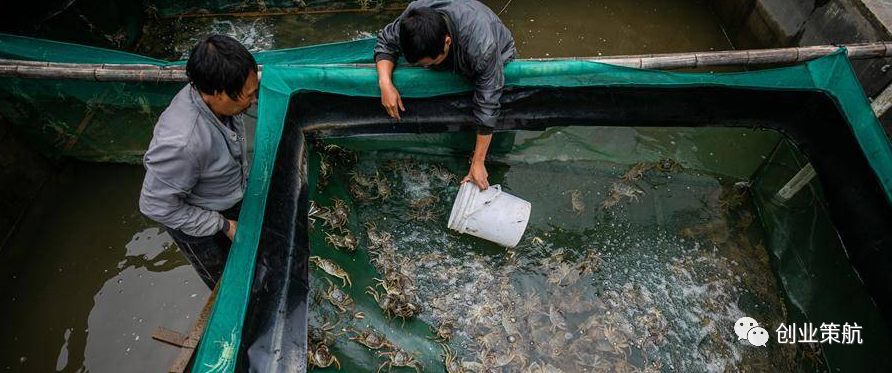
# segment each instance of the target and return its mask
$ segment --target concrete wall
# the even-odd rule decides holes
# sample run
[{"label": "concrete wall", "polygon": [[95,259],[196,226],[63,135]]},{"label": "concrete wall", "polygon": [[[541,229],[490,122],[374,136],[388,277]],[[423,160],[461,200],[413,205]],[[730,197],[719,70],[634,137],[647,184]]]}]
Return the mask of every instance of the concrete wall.
[{"label": "concrete wall", "polygon": [[4,120],[0,117],[0,162],[0,251],[19,219],[31,204],[44,182],[53,175],[56,168],[54,164],[44,158],[28,146],[27,142],[14,132]]},{"label": "concrete wall", "polygon": [[[892,41],[892,11],[889,11],[892,1],[886,0],[709,0],[713,9],[723,26],[732,44],[738,49],[796,46],[883,41]],[[853,66],[868,96],[875,97],[892,81],[892,59],[853,61]],[[892,115],[887,114],[882,119],[888,135],[892,135]]]}]

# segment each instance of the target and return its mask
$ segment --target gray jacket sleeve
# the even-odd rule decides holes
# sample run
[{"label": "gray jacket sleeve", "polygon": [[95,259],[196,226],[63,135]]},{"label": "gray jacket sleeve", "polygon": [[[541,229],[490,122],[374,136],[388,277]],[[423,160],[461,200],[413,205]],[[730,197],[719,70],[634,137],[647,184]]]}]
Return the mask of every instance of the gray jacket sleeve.
[{"label": "gray jacket sleeve", "polygon": [[499,52],[495,44],[491,44],[484,49],[484,53],[475,62],[475,67],[476,73],[473,80],[475,88],[473,97],[474,107],[473,113],[478,127],[478,134],[488,134],[492,133],[500,113],[500,100],[505,83],[504,78],[504,66],[501,61]]},{"label": "gray jacket sleeve", "polygon": [[401,17],[400,17],[383,28],[378,34],[377,43],[374,49],[374,55],[375,63],[383,59],[391,61],[395,63],[399,58],[401,53],[400,49],[399,32],[399,24]]},{"label": "gray jacket sleeve", "polygon": [[198,180],[200,169],[198,159],[189,151],[187,146],[165,143],[152,143],[144,158],[146,173],[139,202],[140,211],[153,220],[173,229],[178,229],[189,235],[201,237],[215,234],[224,227],[226,220],[220,213],[187,204],[184,200]]}]

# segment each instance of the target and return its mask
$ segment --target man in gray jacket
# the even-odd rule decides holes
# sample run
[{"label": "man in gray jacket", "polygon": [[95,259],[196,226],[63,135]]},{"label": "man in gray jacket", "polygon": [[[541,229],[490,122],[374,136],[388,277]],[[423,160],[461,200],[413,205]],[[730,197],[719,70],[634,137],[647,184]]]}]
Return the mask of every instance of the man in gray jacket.
[{"label": "man in gray jacket", "polygon": [[477,126],[477,139],[469,173],[462,182],[473,181],[481,190],[488,188],[488,176],[484,164],[492,133],[499,115],[500,99],[504,85],[504,65],[517,56],[513,37],[495,13],[485,5],[475,0],[419,0],[411,3],[403,14],[393,22],[384,27],[379,34],[374,53],[378,73],[382,104],[391,118],[400,119],[400,111],[405,111],[399,93],[392,83],[392,72],[400,55],[404,55],[408,62],[426,67],[458,73],[471,80],[475,87],[473,96],[474,108],[473,112]]},{"label": "man in gray jacket", "polygon": [[164,225],[183,253],[207,285],[212,288],[221,276],[232,240],[236,232],[239,206],[246,186],[247,168],[245,130],[241,114],[257,101],[258,80],[256,60],[238,41],[223,35],[212,35],[201,41],[192,49],[186,67],[189,84],[179,91],[168,107],[161,115],[154,129],[153,138],[144,157],[146,173],[139,201],[140,211],[153,220]]}]

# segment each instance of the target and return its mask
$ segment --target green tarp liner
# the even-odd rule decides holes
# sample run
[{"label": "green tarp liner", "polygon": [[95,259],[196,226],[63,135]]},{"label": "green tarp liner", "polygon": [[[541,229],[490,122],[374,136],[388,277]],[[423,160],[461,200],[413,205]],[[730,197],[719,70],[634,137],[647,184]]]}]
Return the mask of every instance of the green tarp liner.
[{"label": "green tarp liner", "polygon": [[[374,97],[379,95],[376,71],[372,68],[360,68],[349,66],[303,66],[296,64],[264,66],[260,97],[254,163],[244,207],[248,213],[242,216],[241,227],[250,227],[239,232],[223,276],[224,287],[219,292],[210,323],[200,347],[195,371],[203,371],[206,363],[211,366],[232,353],[229,347],[237,346],[250,294],[252,274],[268,187],[291,96],[297,91],[315,91],[354,96]],[[892,150],[860,87],[845,56],[842,52],[802,65],[785,68],[742,73],[711,74],[707,73],[677,73],[639,70],[583,61],[537,62],[520,61],[509,64],[506,69],[506,84],[513,87],[584,87],[597,86],[620,87],[624,86],[679,87],[712,86],[783,90],[816,90],[825,92],[836,101],[851,125],[860,145],[881,182],[888,198],[892,199]],[[396,71],[394,81],[404,98],[417,98],[468,92],[473,88],[458,76],[415,68],[401,68]],[[336,54],[345,44],[317,48],[315,52]]]},{"label": "green tarp liner", "polygon": [[[357,63],[371,63],[373,40],[366,40],[285,50],[256,53],[258,61],[264,65],[261,85],[252,169],[240,219],[240,228],[230,254],[210,320],[195,360],[194,371],[233,371],[250,296],[259,238],[271,177],[291,98],[296,92],[311,91],[361,97],[375,97],[379,95],[376,72],[373,68],[343,65]],[[582,61],[514,62],[506,66],[506,84],[510,87],[643,87],[666,88],[716,87],[774,90],[820,91],[832,98],[850,126],[858,143],[875,174],[888,202],[892,201],[892,149],[870,107],[844,53],[840,52],[799,66],[742,73],[678,73],[640,70]],[[115,86],[118,93],[150,98],[149,106],[164,108],[176,84],[160,90],[158,85],[56,81],[42,81],[2,78],[2,93],[13,99],[23,98],[36,106],[53,97],[78,94],[99,87]],[[0,35],[0,57],[60,62],[88,62],[168,64],[154,59],[117,52],[5,35]],[[473,87],[459,76],[417,68],[401,68],[396,71],[394,80],[403,97],[410,99],[470,92]],[[9,113],[20,109],[0,106],[0,114],[9,120]],[[89,94],[79,98],[84,101],[89,100]],[[158,115],[154,110],[143,115]]]}]

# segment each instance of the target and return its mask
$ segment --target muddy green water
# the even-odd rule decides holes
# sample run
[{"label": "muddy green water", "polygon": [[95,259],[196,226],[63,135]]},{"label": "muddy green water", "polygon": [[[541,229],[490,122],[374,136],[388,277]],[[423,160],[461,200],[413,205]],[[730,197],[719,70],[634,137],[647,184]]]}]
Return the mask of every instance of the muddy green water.
[{"label": "muddy green water", "polygon": [[[690,0],[667,1],[663,0],[571,0],[559,1],[513,0],[505,7],[507,0],[483,0],[495,13],[506,7],[500,16],[516,38],[518,50],[522,57],[590,56],[731,49],[731,45],[706,1]],[[190,48],[203,35],[213,32],[227,34],[241,41],[253,50],[294,47],[375,36],[378,30],[397,16],[398,12],[372,12],[358,16],[354,14],[309,15],[294,15],[263,18],[241,17],[229,17],[171,20],[159,20],[146,26],[146,35],[136,48],[137,53],[172,59],[185,58]]]},{"label": "muddy green water", "polygon": [[[333,206],[335,198],[347,201],[352,213],[347,228],[361,239],[357,253],[337,250],[323,239],[329,234],[340,234],[318,222],[311,236],[311,253],[337,261],[353,276],[353,286],[346,289],[356,305],[341,315],[322,297],[311,305],[312,325],[338,322],[338,328],[380,331],[400,347],[415,354],[428,372],[441,370],[440,345],[429,340],[429,328],[450,319],[458,329],[450,344],[467,367],[498,365],[506,371],[553,367],[566,371],[625,371],[631,369],[655,371],[766,371],[815,371],[818,367],[793,345],[770,344],[768,348],[754,348],[738,341],[729,328],[737,318],[750,315],[766,325],[778,325],[788,319],[780,287],[770,267],[762,231],[747,193],[735,193],[733,185],[751,176],[778,142],[777,134],[735,129],[688,130],[674,129],[555,128],[545,132],[520,132],[499,141],[509,153],[492,155],[489,168],[490,182],[532,203],[533,211],[523,242],[511,251],[444,228],[458,184],[437,176],[439,169],[457,178],[466,173],[466,160],[442,148],[420,146],[407,150],[403,136],[334,140],[343,146],[360,148],[356,164],[331,162],[335,170],[326,187],[311,197],[321,206]],[[370,223],[394,236],[395,253],[383,256],[413,280],[422,312],[410,322],[387,318],[364,290],[383,274],[381,265],[369,264],[382,250],[370,248],[365,226]],[[602,205],[612,196],[611,188],[635,163],[646,164],[670,157],[680,161],[682,168],[666,172],[653,169],[625,184],[642,192],[636,201],[625,198],[609,209]],[[373,371],[383,360],[343,336],[331,345],[347,371]],[[378,176],[394,190],[390,198],[365,200],[348,191],[352,175]],[[421,142],[443,144],[462,140],[459,135],[436,135]],[[421,210],[411,205],[432,197],[434,204]],[[319,279],[315,293],[324,294],[329,284]],[[594,149],[582,152],[576,144],[588,144]],[[363,319],[352,318],[353,312],[363,312]]]},{"label": "muddy green water", "polygon": [[137,199],[143,173],[140,167],[110,165],[72,164],[54,180],[45,186],[15,235],[0,252],[0,317],[7,322],[0,337],[0,370],[11,372],[157,372],[165,369],[179,353],[176,349],[152,340],[151,334],[157,325],[187,333],[209,293],[167,234],[138,212]]}]

